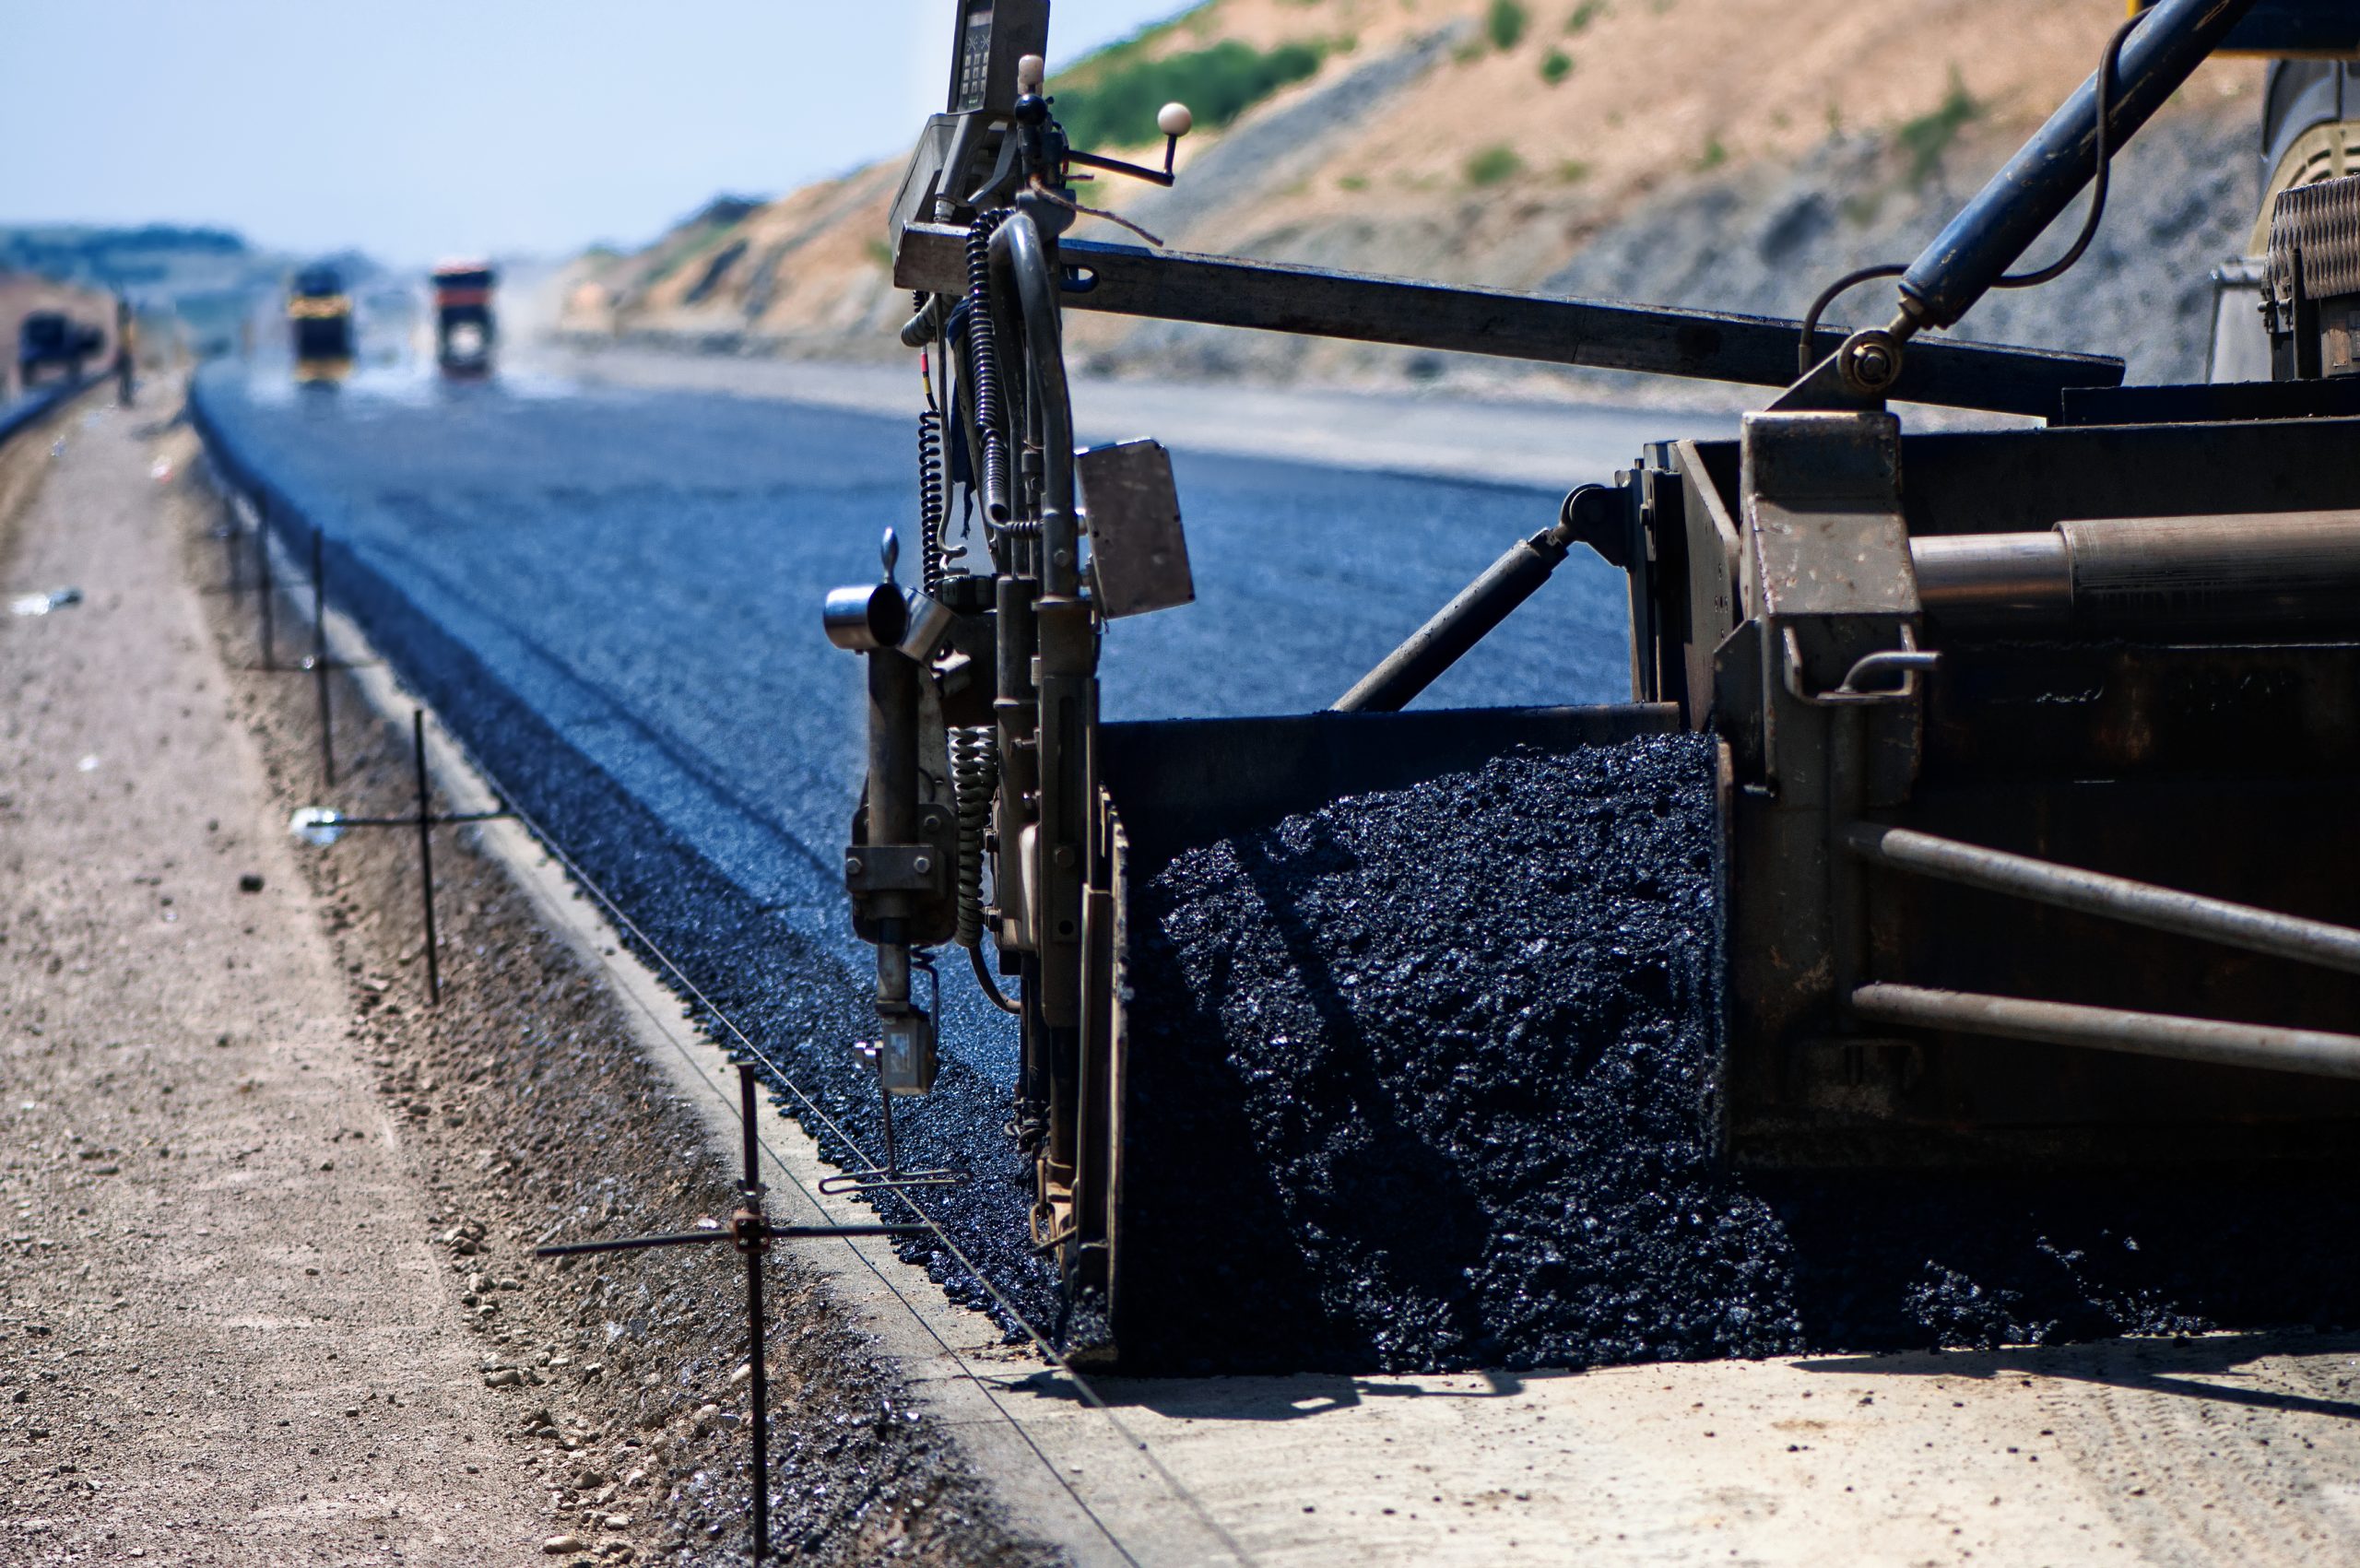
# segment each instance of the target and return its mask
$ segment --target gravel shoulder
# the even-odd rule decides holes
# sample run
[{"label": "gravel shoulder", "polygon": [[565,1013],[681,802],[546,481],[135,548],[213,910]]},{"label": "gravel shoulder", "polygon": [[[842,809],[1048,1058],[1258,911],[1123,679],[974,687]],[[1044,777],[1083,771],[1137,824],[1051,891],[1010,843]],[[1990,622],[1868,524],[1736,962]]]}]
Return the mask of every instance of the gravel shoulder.
[{"label": "gravel shoulder", "polygon": [[435,1200],[412,1182],[407,1143],[354,1051],[347,989],[314,902],[267,822],[261,762],[238,723],[232,685],[212,660],[151,463],[185,463],[193,443],[150,431],[148,412],[114,410],[100,394],[16,447],[47,466],[7,560],[11,589],[79,586],[79,606],[0,622],[7,746],[0,765],[6,890],[0,961],[0,1179],[9,1208],[0,1281],[0,1561],[253,1562],[265,1540],[273,1558],[343,1563],[407,1555],[495,1563],[540,1560],[528,1478],[502,1440],[426,1239]]},{"label": "gravel shoulder", "polygon": [[[407,740],[336,682],[337,785],[322,786],[313,681],[255,667],[254,596],[223,595],[218,499],[188,475],[197,446],[188,430],[87,402],[65,421],[0,454],[0,483],[29,495],[6,572],[9,587],[79,585],[85,601],[44,617],[0,619],[8,748],[0,791],[9,894],[0,914],[0,1196],[11,1208],[0,1260],[0,1562],[742,1562],[746,1489],[741,1275],[719,1256],[561,1267],[529,1256],[544,1239],[683,1228],[732,1200],[710,1127],[634,1050],[620,1000],[553,935],[470,829],[437,846],[443,1006],[423,1005],[414,840],[355,831],[326,852],[298,849],[283,828],[294,806],[329,800],[349,814],[396,814],[410,803]],[[900,1380],[809,1271],[785,1258],[772,1268],[773,1525],[800,1562],[1035,1564],[1056,1555],[1014,1532],[945,1432],[914,1417]],[[301,636],[293,605],[279,603],[280,661]]]}]

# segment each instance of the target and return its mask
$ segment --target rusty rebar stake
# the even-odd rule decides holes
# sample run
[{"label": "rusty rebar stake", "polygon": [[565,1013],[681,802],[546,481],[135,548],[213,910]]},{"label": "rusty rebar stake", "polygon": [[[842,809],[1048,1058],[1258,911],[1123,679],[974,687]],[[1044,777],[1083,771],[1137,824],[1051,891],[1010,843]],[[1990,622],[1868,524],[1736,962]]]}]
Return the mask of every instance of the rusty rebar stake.
[{"label": "rusty rebar stake", "polygon": [[439,826],[477,823],[512,818],[514,814],[504,808],[488,811],[435,815],[431,808],[431,791],[425,742],[423,708],[413,710],[415,808],[411,815],[394,817],[347,817],[334,813],[322,824],[340,831],[351,828],[415,828],[419,846],[424,951],[426,957],[430,1004],[439,1006],[440,994],[438,945],[431,829]]},{"label": "rusty rebar stake", "polygon": [[277,668],[275,657],[275,594],[266,517],[261,517],[254,533],[260,600],[261,670],[272,671]]},{"label": "rusty rebar stake", "polygon": [[428,766],[422,708],[413,710],[413,722],[418,838],[420,858],[424,941],[431,1006],[439,1006],[440,993],[435,916]]},{"label": "rusty rebar stake", "polygon": [[324,607],[324,534],[316,525],[312,533],[311,567],[313,595],[313,650],[309,663],[315,678],[318,707],[324,786],[332,787],[336,783],[330,671],[327,654]]},{"label": "rusty rebar stake", "polygon": [[740,1203],[728,1227],[608,1241],[537,1247],[535,1256],[555,1257],[730,1241],[746,1258],[749,1374],[751,1458],[753,1475],[752,1557],[759,1562],[769,1555],[767,1382],[765,1331],[762,1305],[762,1255],[773,1240],[832,1237],[892,1236],[924,1233],[922,1224],[776,1225],[769,1221],[762,1208],[755,1069],[751,1062],[738,1062],[744,1171],[738,1185]]}]

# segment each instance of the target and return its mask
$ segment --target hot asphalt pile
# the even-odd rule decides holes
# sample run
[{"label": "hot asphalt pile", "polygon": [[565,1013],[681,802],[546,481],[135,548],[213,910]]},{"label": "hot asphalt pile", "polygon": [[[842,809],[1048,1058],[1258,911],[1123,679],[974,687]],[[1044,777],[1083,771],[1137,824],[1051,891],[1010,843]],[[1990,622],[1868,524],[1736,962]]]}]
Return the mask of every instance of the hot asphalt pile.
[{"label": "hot asphalt pile", "polygon": [[1723,1169],[1712,1151],[1719,939],[1710,749],[1701,738],[1670,737],[1555,757],[1524,752],[1406,790],[1357,797],[1180,855],[1136,897],[1130,1256],[1125,1357],[1142,1370],[1392,1370],[1554,1366],[2360,1321],[2360,1269],[2329,1238],[2348,1233],[2360,1207],[2319,1183],[2227,1183],[2216,1177],[1748,1176]]}]

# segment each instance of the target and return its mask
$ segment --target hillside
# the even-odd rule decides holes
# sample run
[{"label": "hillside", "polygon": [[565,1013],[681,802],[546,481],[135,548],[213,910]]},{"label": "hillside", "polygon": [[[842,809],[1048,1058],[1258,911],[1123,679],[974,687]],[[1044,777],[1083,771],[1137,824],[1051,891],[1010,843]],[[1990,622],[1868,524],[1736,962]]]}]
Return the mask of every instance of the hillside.
[{"label": "hillside", "polygon": [[[1213,0],[1057,74],[1051,84],[1068,124],[1118,136],[1171,82],[1257,93],[1227,125],[1183,143],[1181,184],[1170,193],[1112,181],[1094,195],[1175,247],[1564,293],[1798,314],[1824,280],[1864,262],[1907,259],[2094,63],[2120,8],[2106,0]],[[885,275],[884,211],[900,174],[894,159],[762,203],[717,202],[643,252],[578,262],[563,324],[582,335],[812,357],[887,357],[906,303]],[[2253,153],[2261,66],[2249,61],[2209,65],[2122,160],[2103,240],[2067,282],[1987,303],[1964,326],[1967,335],[2126,353],[2140,380],[2201,372],[2209,268],[2240,247],[2260,183]],[[1097,372],[1386,383],[1435,381],[1530,392],[1613,380],[1597,373],[1530,372],[1400,351],[1099,318],[1076,323],[1073,345]],[[1114,226],[1089,219],[1077,232],[1122,238]]]}]

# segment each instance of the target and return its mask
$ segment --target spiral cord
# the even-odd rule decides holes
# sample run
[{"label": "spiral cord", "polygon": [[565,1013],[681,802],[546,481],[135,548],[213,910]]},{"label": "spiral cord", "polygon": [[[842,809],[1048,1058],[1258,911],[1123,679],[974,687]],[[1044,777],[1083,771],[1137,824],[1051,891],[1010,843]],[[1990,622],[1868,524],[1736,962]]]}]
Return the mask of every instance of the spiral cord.
[{"label": "spiral cord", "polygon": [[929,407],[918,415],[918,477],[920,493],[921,580],[924,590],[931,595],[938,595],[947,572],[942,534],[946,517],[943,416],[940,409]]},{"label": "spiral cord", "polygon": [[978,213],[970,227],[966,242],[969,370],[974,381],[976,423],[983,438],[981,479],[987,524],[1006,524],[1011,515],[1004,404],[995,334],[989,305],[989,243],[994,233],[1009,215],[1007,208]]},{"label": "spiral cord", "polygon": [[998,782],[997,737],[995,725],[954,727],[948,736],[959,828],[955,941],[970,950],[979,948],[982,929],[982,882],[985,838]]}]

